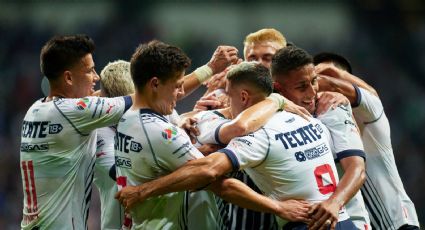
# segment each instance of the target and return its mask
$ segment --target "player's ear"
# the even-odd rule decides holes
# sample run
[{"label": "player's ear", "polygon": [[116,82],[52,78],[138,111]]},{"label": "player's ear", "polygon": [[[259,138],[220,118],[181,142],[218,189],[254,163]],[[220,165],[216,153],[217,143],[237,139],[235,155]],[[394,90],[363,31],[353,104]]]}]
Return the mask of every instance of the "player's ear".
[{"label": "player's ear", "polygon": [[160,79],[156,77],[154,77],[149,80],[149,84],[151,88],[153,91],[154,92],[158,92],[159,89],[158,88],[160,83]]},{"label": "player's ear", "polygon": [[283,90],[283,89],[282,85],[278,82],[273,82],[273,91],[277,93],[282,94]]},{"label": "player's ear", "polygon": [[249,99],[249,93],[245,90],[241,90],[240,94],[241,100],[241,102],[245,105],[248,103]]},{"label": "player's ear", "polygon": [[63,76],[64,80],[65,81],[67,85],[73,85],[73,79],[72,72],[67,70],[63,72]]}]

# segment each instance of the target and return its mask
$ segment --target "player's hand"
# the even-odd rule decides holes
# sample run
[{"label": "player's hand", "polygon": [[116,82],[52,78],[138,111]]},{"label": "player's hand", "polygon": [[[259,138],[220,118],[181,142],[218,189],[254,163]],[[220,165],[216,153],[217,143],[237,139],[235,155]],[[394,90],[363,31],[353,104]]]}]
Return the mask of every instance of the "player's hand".
[{"label": "player's hand", "polygon": [[341,105],[347,105],[350,103],[349,99],[342,94],[337,92],[320,92],[318,94],[316,108],[316,115],[319,115],[326,112],[331,108],[332,110]]},{"label": "player's hand", "polygon": [[283,109],[288,112],[296,114],[302,117],[308,121],[310,119],[311,115],[305,108],[297,105],[291,101],[285,98],[285,102]]},{"label": "player's hand", "polygon": [[211,79],[206,82],[206,87],[208,88],[208,92],[212,92],[217,89],[225,89],[226,85],[226,75],[228,71],[228,68],[225,69],[225,70],[212,76]]},{"label": "player's hand", "polygon": [[115,197],[125,209],[126,212],[129,212],[134,206],[136,204],[140,202],[142,202],[148,197],[144,197],[142,192],[143,190],[137,186],[125,186],[127,187],[123,187],[120,191],[115,194]]},{"label": "player's hand", "polygon": [[188,117],[183,119],[182,120],[179,126],[181,128],[187,133],[191,140],[192,145],[193,144],[196,143],[195,135],[196,136],[200,135],[199,129],[197,127],[197,119],[195,118]]},{"label": "player's hand", "polygon": [[100,97],[101,93],[101,90],[97,90],[92,94],[90,95],[93,96]]},{"label": "player's hand", "polygon": [[287,200],[283,201],[277,201],[280,207],[280,211],[277,215],[282,218],[292,222],[301,222],[308,223],[310,222],[310,218],[308,214],[308,211],[311,206],[311,204],[303,200]]},{"label": "player's hand", "polygon": [[205,111],[213,109],[217,109],[220,108],[222,103],[221,102],[216,96],[214,92],[200,98],[196,103],[193,110],[196,111]]},{"label": "player's hand", "polygon": [[204,156],[207,156],[212,153],[217,151],[218,150],[222,148],[222,146],[214,144],[205,144],[197,148]]},{"label": "player's hand", "polygon": [[311,221],[308,226],[308,230],[320,230],[335,229],[335,227],[338,221],[339,210],[340,208],[338,204],[331,199],[328,199],[328,200],[315,204],[311,206],[308,212],[309,215],[311,219]]},{"label": "player's hand", "polygon": [[209,60],[208,65],[212,70],[214,75],[215,74],[222,72],[227,67],[238,62],[239,58],[238,57],[238,49],[232,46],[218,46],[213,55],[210,61]]},{"label": "player's hand", "polygon": [[341,79],[345,71],[340,69],[336,67],[332,64],[326,63],[321,63],[316,66],[315,65],[315,70],[316,74],[325,75],[330,77],[337,78]]}]

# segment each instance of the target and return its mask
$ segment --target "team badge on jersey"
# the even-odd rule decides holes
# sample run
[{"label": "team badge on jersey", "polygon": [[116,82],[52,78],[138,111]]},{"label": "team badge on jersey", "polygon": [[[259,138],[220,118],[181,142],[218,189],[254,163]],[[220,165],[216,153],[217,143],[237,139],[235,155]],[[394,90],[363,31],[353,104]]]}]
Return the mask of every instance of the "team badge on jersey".
[{"label": "team badge on jersey", "polygon": [[81,110],[85,110],[83,109],[87,108],[87,105],[89,101],[89,99],[87,98],[83,98],[79,100],[76,105],[77,105],[77,109]]},{"label": "team badge on jersey", "polygon": [[171,127],[166,129],[162,131],[162,137],[170,143],[176,139],[177,137],[177,128],[173,126]]}]

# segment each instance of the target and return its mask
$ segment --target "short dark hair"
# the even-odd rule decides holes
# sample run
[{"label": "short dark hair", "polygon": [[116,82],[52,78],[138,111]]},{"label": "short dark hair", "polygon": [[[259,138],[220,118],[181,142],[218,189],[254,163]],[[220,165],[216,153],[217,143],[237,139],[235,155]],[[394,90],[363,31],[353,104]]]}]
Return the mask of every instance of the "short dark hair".
[{"label": "short dark hair", "polygon": [[130,69],[132,78],[136,88],[140,89],[142,87],[153,77],[157,77],[162,81],[166,81],[171,78],[177,73],[183,71],[190,66],[191,61],[185,53],[180,48],[155,40],[150,42],[139,45],[134,54],[132,55]]},{"label": "short dark hair", "polygon": [[351,75],[352,71],[352,68],[350,62],[344,57],[338,54],[329,52],[321,52],[323,53],[316,54],[313,59],[314,59],[314,64],[317,65],[324,62],[330,62],[334,63],[337,67],[346,71],[350,73]]},{"label": "short dark hair", "polygon": [[40,57],[40,67],[42,72],[49,80],[53,80],[57,79],[62,72],[76,64],[82,58],[86,55],[94,52],[95,48],[94,42],[91,38],[86,35],[73,35],[71,36],[55,36],[52,38],[42,47]]},{"label": "short dark hair", "polygon": [[293,70],[295,70],[308,64],[313,64],[313,58],[309,53],[302,49],[294,45],[292,46],[288,46],[277,51],[272,59],[271,72],[273,78],[278,75],[286,74]]},{"label": "short dark hair", "polygon": [[242,62],[231,69],[227,74],[227,78],[232,85],[243,84],[247,84],[255,88],[260,90],[266,96],[272,93],[273,87],[272,81],[269,69],[260,63],[256,62]]}]

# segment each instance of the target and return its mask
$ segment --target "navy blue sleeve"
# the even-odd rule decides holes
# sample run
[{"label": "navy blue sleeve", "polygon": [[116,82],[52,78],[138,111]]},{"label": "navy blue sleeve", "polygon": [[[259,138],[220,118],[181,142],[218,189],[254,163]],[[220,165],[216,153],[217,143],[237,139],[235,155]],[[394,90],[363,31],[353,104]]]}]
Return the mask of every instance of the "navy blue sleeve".
[{"label": "navy blue sleeve", "polygon": [[337,158],[336,157],[335,161],[338,162],[343,159],[347,157],[355,156],[359,156],[366,160],[366,155],[364,151],[363,150],[355,149],[348,149],[350,150],[345,150],[340,152],[336,154]]},{"label": "navy blue sleeve", "polygon": [[235,172],[239,171],[240,167],[238,160],[236,156],[233,151],[232,151],[228,149],[224,148],[225,149],[221,149],[216,152],[219,152],[224,153],[229,159],[231,161],[233,170]]},{"label": "navy blue sleeve", "polygon": [[219,132],[222,126],[227,123],[231,121],[227,121],[221,124],[216,128],[214,136],[216,141],[219,145],[226,146],[227,144],[221,142],[220,138],[219,137]]},{"label": "navy blue sleeve", "polygon": [[356,92],[356,100],[352,105],[351,103],[352,108],[358,107],[360,105],[362,97],[361,98],[361,93],[359,87],[357,85],[353,84],[353,86]]},{"label": "navy blue sleeve", "polygon": [[126,112],[132,105],[132,100],[131,96],[125,96],[123,97],[125,102],[125,107],[124,112]]}]

